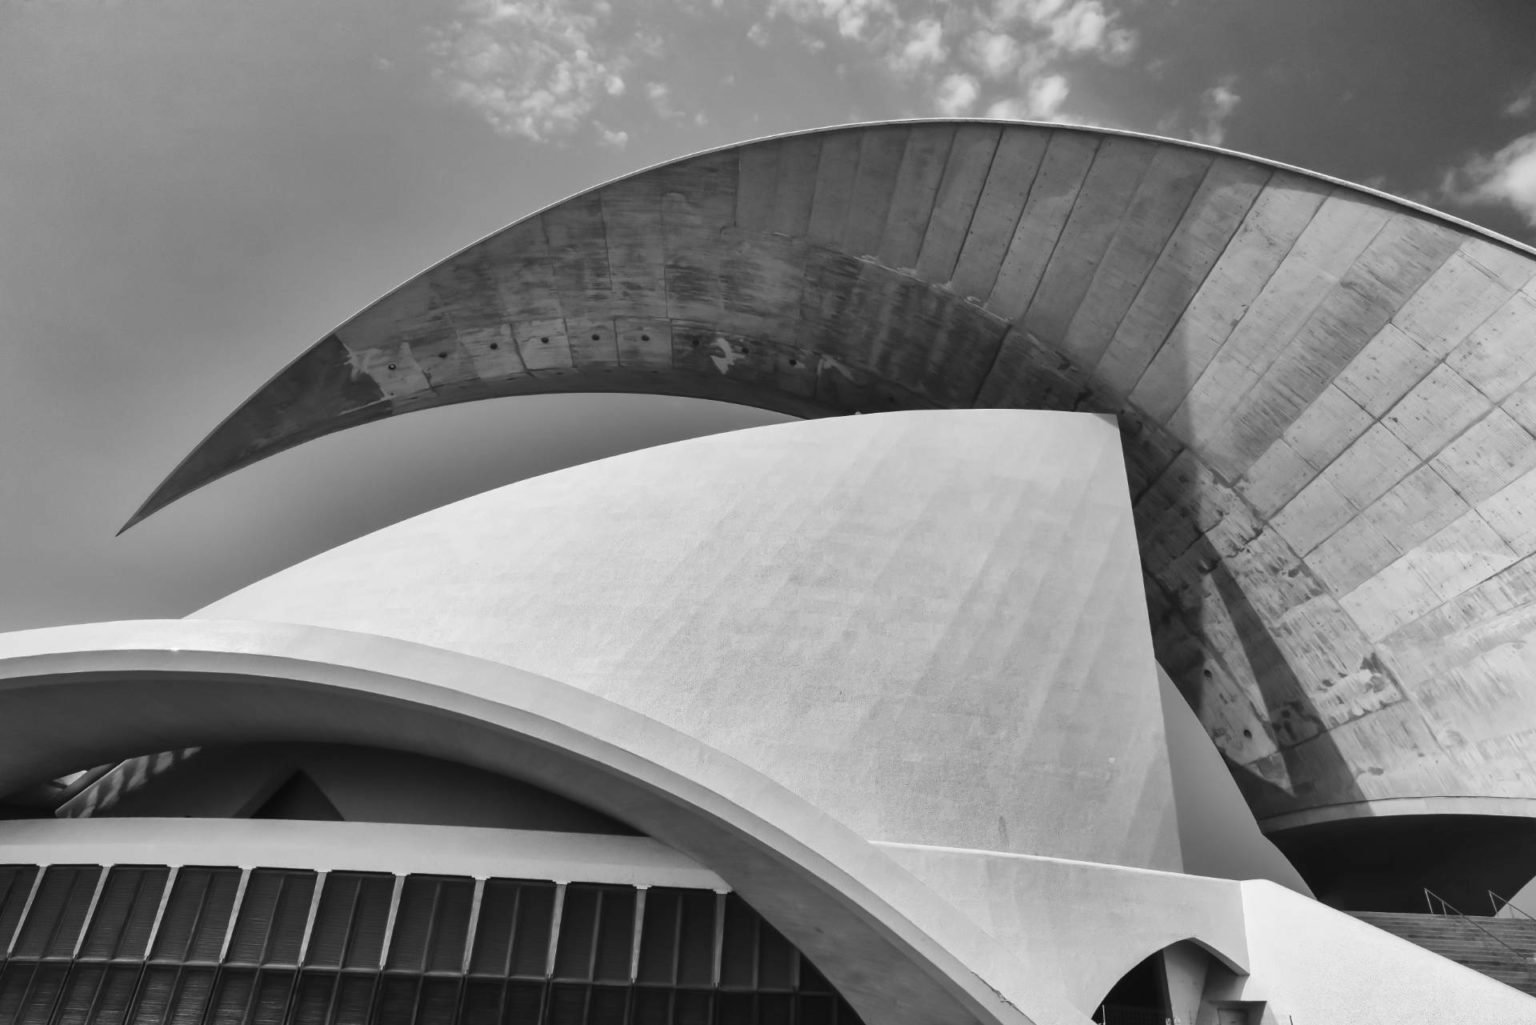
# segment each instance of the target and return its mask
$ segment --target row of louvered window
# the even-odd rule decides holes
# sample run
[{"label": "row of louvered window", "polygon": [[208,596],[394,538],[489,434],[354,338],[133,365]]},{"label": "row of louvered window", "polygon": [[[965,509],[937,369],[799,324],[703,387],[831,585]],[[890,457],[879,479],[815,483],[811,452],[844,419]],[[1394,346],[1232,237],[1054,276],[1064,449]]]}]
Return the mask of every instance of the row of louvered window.
[{"label": "row of louvered window", "polygon": [[737,896],[696,890],[437,876],[192,867],[0,866],[0,1023],[23,1025],[374,1025],[525,1025],[849,1025],[858,1019],[807,960]]}]

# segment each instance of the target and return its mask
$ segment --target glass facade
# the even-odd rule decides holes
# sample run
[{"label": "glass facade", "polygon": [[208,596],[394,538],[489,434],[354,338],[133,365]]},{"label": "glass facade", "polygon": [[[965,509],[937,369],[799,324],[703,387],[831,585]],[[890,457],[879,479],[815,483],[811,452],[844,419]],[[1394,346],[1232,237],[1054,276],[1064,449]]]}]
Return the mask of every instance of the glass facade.
[{"label": "glass facade", "polygon": [[805,957],[738,897],[711,891],[512,879],[207,867],[57,865],[0,867],[0,1021],[9,1025],[423,1025],[857,1025],[857,1016]]}]

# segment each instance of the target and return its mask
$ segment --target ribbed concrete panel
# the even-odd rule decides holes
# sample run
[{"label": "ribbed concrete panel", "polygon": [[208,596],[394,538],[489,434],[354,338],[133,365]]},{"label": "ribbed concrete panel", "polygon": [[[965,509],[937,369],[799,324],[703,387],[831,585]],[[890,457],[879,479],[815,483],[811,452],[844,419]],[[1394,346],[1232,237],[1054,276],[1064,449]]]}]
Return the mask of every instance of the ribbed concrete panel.
[{"label": "ribbed concrete panel", "polygon": [[1117,432],[1104,418],[1017,410],[894,414],[785,425],[686,442],[561,471],[452,505],[339,548],[247,588],[200,612],[199,617],[279,619],[410,639],[546,673],[680,729],[788,787],[868,839],[1037,854],[1172,869],[1180,863],[1158,692]]},{"label": "ribbed concrete panel", "polygon": [[[1528,751],[1536,737],[1536,693],[1524,686],[1525,607],[1535,597],[1524,562],[1536,549],[1536,261],[1531,252],[1381,195],[1252,159],[1166,141],[1061,127],[934,122],[865,126],[764,141],[680,161],[577,197],[464,251],[359,315],[279,375],[216,431],[145,504],[145,513],[230,470],[323,433],[416,408],[501,395],[574,390],[623,390],[704,396],[806,415],[977,405],[1108,411],[1120,417],[1158,654],[1237,773],[1261,819],[1338,805],[1384,815],[1397,799],[1459,801],[1492,794],[1536,798]],[[1443,671],[1427,675],[1414,660],[1441,642]]]}]

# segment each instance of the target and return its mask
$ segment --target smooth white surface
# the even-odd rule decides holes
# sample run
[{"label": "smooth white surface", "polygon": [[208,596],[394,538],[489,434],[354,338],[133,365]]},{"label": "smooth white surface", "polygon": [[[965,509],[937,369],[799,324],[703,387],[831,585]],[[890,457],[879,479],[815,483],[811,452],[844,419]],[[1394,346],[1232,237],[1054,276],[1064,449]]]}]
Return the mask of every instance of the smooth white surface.
[{"label": "smooth white surface", "polygon": [[1016,955],[1027,988],[1062,986],[1072,1004],[1086,1015],[1096,1009],[1114,983],[1149,955],[1180,941],[1193,940],[1233,970],[1248,968],[1239,882],[1066,860],[882,843],[885,853],[983,927]]},{"label": "smooth white surface", "polygon": [[1183,870],[1192,874],[1233,879],[1266,878],[1311,897],[1311,891],[1298,872],[1262,832],[1213,742],[1167,674],[1160,667],[1158,673],[1183,857]]},{"label": "smooth white surface", "polygon": [[397,637],[522,667],[643,713],[755,768],[868,839],[981,848],[1165,868],[1180,864],[1159,694],[1118,431],[1109,417],[1019,409],[890,413],[778,425],[688,441],[564,470],[458,502],[340,547],[234,593],[196,616],[295,622]]},{"label": "smooth white surface", "polygon": [[1269,1001],[1262,1025],[1533,1025],[1536,1021],[1536,999],[1401,939],[1267,881],[1241,883],[1252,977],[1241,989],[1243,999]]},{"label": "smooth white surface", "polygon": [[49,865],[61,863],[203,865],[439,874],[729,890],[720,877],[686,856],[650,838],[463,827],[280,820],[148,818],[0,821],[0,863]]}]

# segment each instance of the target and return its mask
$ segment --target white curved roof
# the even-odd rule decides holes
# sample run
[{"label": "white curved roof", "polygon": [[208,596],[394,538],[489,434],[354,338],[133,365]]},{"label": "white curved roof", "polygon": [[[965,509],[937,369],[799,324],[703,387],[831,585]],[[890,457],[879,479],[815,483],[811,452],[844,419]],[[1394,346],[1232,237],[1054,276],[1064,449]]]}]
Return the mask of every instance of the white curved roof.
[{"label": "white curved roof", "polygon": [[494,660],[565,681],[680,730],[770,775],[869,839],[980,848],[1170,869],[1180,865],[1159,698],[1117,433],[1107,420],[1070,413],[977,411],[897,414],[793,423],[688,441],[587,464],[488,492],[395,525],[280,572],[196,613],[201,618],[285,621],[396,637]]}]

